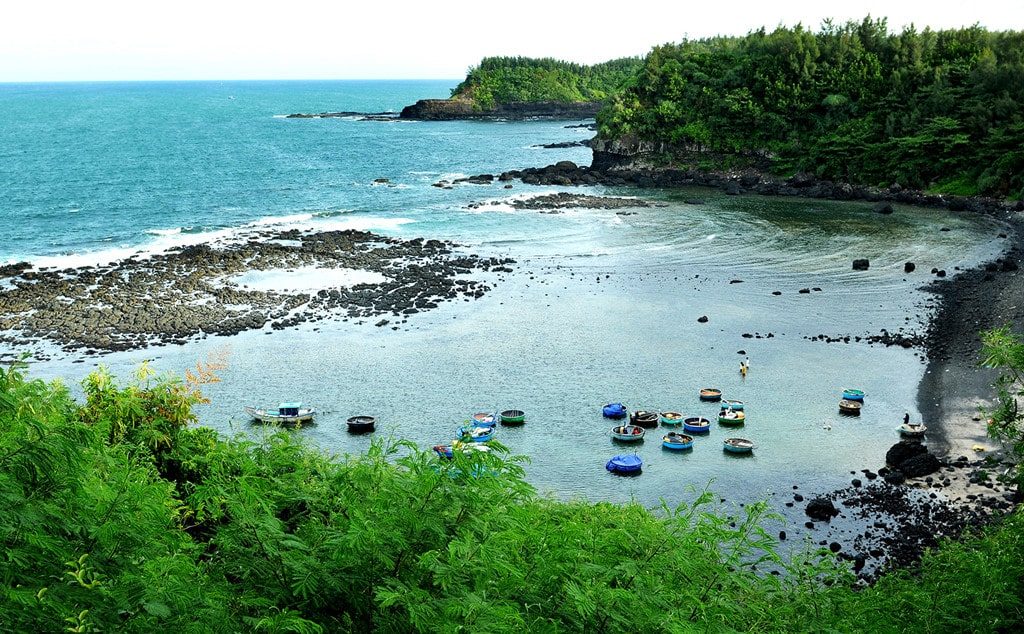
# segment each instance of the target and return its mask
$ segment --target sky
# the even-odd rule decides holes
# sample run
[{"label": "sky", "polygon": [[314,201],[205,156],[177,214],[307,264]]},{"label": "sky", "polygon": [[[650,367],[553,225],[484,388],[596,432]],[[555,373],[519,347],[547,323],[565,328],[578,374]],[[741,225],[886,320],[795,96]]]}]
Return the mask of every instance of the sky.
[{"label": "sky", "polygon": [[1024,0],[930,1],[821,0],[782,2],[754,1],[622,0],[615,2],[560,0],[521,0],[501,3],[460,0],[438,2],[406,1],[281,0],[277,2],[222,0],[56,0],[28,2],[11,0],[0,13],[0,82],[146,80],[260,79],[367,79],[460,78],[484,56],[503,55],[550,57],[590,64],[625,56],[642,55],[657,44],[716,35],[741,35],[755,28],[801,23],[816,29],[825,18],[859,20],[868,15],[887,18],[891,30],[910,24],[937,29],[979,24],[992,30],[1024,30]]}]

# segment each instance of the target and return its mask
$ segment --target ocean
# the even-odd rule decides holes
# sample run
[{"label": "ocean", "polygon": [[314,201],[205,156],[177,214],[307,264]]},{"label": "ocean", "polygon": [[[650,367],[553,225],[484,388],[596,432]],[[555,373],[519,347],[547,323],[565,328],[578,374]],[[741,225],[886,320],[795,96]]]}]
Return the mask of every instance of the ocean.
[{"label": "ocean", "polygon": [[[31,363],[34,375],[76,382],[98,362],[125,377],[146,358],[158,369],[179,373],[214,353],[229,358],[221,382],[207,387],[212,403],[199,409],[201,422],[226,433],[262,434],[244,417],[242,406],[298,399],[323,411],[316,424],[297,432],[330,453],[364,452],[372,437],[347,434],[344,419],[360,413],[379,417],[377,437],[412,439],[425,447],[452,439],[455,428],[473,412],[517,408],[528,413],[524,427],[499,429],[496,440],[529,459],[528,478],[540,491],[563,498],[672,503],[707,485],[738,501],[785,495],[793,486],[820,491],[849,482],[851,470],[879,467],[905,411],[916,417],[916,390],[926,366],[915,351],[856,342],[827,344],[808,339],[819,334],[863,336],[919,327],[927,313],[929,271],[973,265],[1001,251],[1000,224],[986,217],[899,206],[887,217],[861,203],[725,195],[713,190],[655,190],[477,185],[434,188],[437,181],[566,161],[589,164],[589,148],[542,149],[540,144],[582,140],[594,133],[571,122],[421,122],[283,118],[289,113],[335,111],[388,112],[428,97],[446,97],[455,80],[437,81],[203,82],[0,85],[0,219],[6,229],[0,260],[63,268],[105,262],[188,244],[209,243],[265,228],[314,230],[361,229],[396,237],[453,240],[459,252],[516,259],[509,275],[480,274],[494,287],[481,300],[449,302],[411,318],[397,330],[351,321],[334,321],[87,358],[71,353]],[[613,444],[600,406],[616,400],[634,408],[712,415],[717,408],[697,401],[698,390],[711,385],[746,403],[748,423],[730,433],[717,426],[686,455],[662,450],[656,429],[636,448]],[[636,197],[662,204],[632,211],[569,209],[557,214],[514,209],[508,200],[558,191]],[[641,478],[620,478],[604,472],[608,457],[636,451],[647,462]],[[861,417],[838,416],[839,393],[848,386],[868,393]],[[758,444],[752,457],[735,458],[720,449],[725,435],[743,435]],[[869,271],[851,271],[854,257],[871,260]],[[752,361],[746,379],[737,371],[744,356]],[[902,272],[907,260],[918,266],[912,275]]]}]

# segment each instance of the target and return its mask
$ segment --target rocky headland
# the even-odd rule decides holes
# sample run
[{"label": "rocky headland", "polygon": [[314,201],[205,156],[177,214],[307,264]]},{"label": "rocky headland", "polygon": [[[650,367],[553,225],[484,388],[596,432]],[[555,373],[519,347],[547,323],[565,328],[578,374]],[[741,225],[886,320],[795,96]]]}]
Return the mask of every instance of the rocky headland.
[{"label": "rocky headland", "polygon": [[428,120],[434,121],[480,119],[524,120],[535,119],[572,120],[585,119],[594,117],[602,106],[602,102],[574,102],[540,101],[499,103],[491,107],[482,107],[472,99],[424,99],[403,108],[399,116],[403,119]]}]

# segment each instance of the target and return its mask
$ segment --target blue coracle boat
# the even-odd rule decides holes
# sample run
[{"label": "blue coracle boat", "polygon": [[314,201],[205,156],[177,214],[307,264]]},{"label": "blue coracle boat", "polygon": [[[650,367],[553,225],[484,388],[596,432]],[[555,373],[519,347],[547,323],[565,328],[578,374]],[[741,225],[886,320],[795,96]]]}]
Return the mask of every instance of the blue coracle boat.
[{"label": "blue coracle boat", "polygon": [[681,450],[692,449],[694,440],[692,436],[687,435],[674,432],[670,432],[664,436],[662,443],[665,448],[675,450]]},{"label": "blue coracle boat", "polygon": [[484,427],[494,427],[497,422],[497,417],[494,413],[479,412],[472,415],[471,421],[474,425]]},{"label": "blue coracle boat", "polygon": [[842,396],[843,399],[852,401],[863,402],[864,400],[865,394],[862,390],[852,389],[844,389]]},{"label": "blue coracle boat", "polygon": [[689,417],[684,420],[683,427],[685,431],[693,433],[705,433],[710,431],[710,421],[703,417]]},{"label": "blue coracle boat", "polygon": [[623,455],[616,455],[607,462],[606,469],[613,473],[632,474],[641,472],[643,462],[641,458],[634,454],[627,454]]},{"label": "blue coracle boat", "polygon": [[603,407],[602,412],[605,417],[614,419],[618,419],[626,417],[628,412],[622,403],[609,403]]},{"label": "blue coracle boat", "polygon": [[491,440],[494,434],[494,428],[480,426],[468,425],[458,428],[457,433],[461,440],[471,442],[485,442]]}]

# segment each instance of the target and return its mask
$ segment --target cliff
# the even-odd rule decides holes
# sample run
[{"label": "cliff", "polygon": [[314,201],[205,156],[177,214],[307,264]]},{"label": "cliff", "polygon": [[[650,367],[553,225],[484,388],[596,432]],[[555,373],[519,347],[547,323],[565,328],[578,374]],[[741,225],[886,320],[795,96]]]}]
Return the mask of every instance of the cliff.
[{"label": "cliff", "polygon": [[598,102],[583,102],[565,103],[549,101],[499,103],[492,108],[481,108],[473,100],[454,98],[452,99],[424,99],[404,108],[399,117],[403,119],[438,120],[490,119],[558,119],[575,120],[595,117],[602,104]]}]

